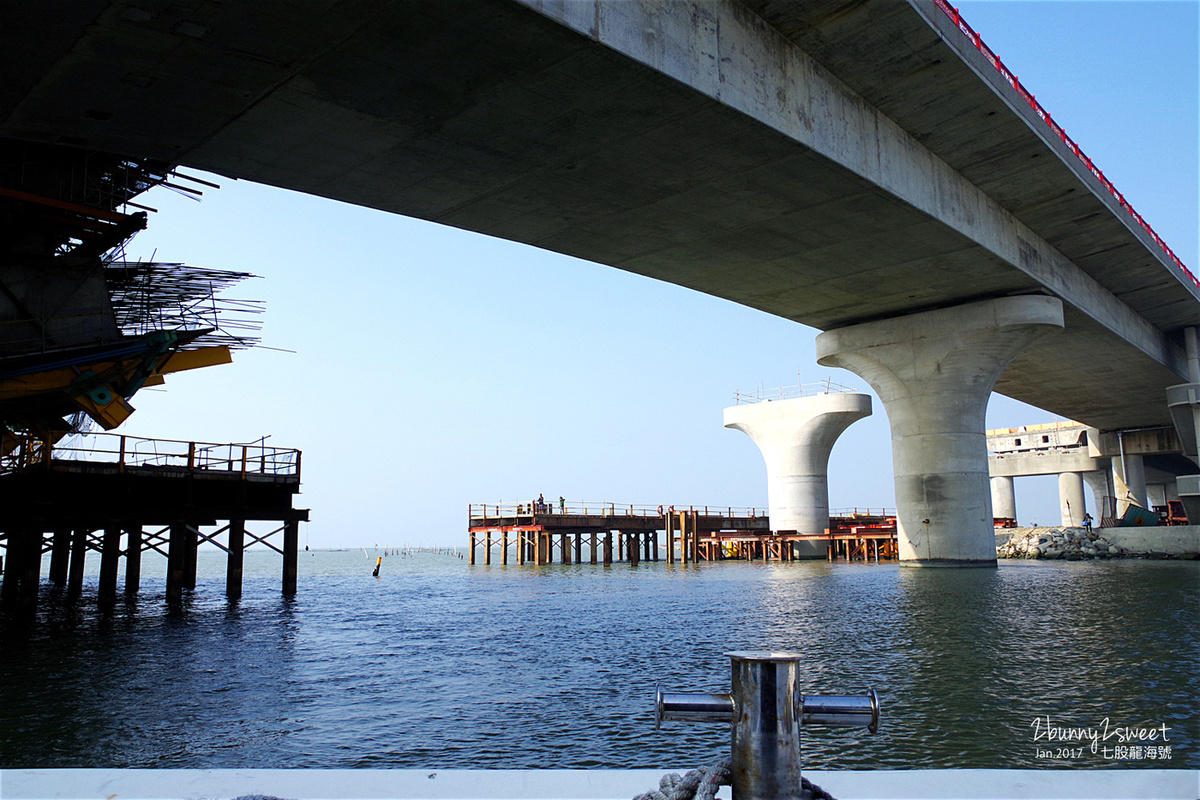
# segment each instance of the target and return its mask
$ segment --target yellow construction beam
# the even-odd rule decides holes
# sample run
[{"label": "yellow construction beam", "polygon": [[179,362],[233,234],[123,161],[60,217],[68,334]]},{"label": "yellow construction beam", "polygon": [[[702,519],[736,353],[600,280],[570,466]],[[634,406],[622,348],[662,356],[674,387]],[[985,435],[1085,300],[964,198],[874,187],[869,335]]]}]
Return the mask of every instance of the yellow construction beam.
[{"label": "yellow construction beam", "polygon": [[154,371],[153,375],[160,375],[221,364],[232,363],[232,356],[229,347],[224,345],[220,345],[191,350],[185,350],[174,353]]},{"label": "yellow construction beam", "polygon": [[112,430],[121,424],[133,413],[134,409],[127,401],[113,390],[111,386],[105,386],[103,393],[108,400],[102,404],[85,395],[77,395],[71,399],[93,419],[107,430]]},{"label": "yellow construction beam", "polygon": [[[68,388],[79,374],[74,368],[59,368],[0,381],[0,400],[13,398]],[[162,385],[165,374],[233,362],[228,346],[222,345],[174,353],[156,368],[143,385]],[[104,374],[118,366],[128,371],[136,362],[130,360],[125,362],[105,361],[90,364],[86,367],[98,374]]]},{"label": "yellow construction beam", "polygon": [[[59,368],[8,379],[0,382],[0,400],[21,397],[50,391],[67,389],[80,373],[74,368]],[[119,362],[107,361],[87,365],[87,367],[98,374],[102,374],[113,368]]]}]

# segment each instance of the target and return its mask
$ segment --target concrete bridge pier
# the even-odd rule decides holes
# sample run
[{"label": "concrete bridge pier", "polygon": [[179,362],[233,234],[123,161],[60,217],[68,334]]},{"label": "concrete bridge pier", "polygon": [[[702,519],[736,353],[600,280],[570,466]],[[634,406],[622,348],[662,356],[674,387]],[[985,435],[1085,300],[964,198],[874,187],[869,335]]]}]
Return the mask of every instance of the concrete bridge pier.
[{"label": "concrete bridge pier", "polygon": [[1142,455],[1126,453],[1122,455],[1113,456],[1111,460],[1113,474],[1125,484],[1128,492],[1123,492],[1118,488],[1116,494],[1117,505],[1116,514],[1118,518],[1124,515],[1130,505],[1131,501],[1144,508],[1148,508],[1147,487],[1144,462]]},{"label": "concrete bridge pier", "polygon": [[1114,510],[1106,499],[1114,497],[1111,469],[1103,469],[1082,473],[1082,477],[1092,491],[1094,503],[1096,522],[1098,526],[1102,517],[1111,515]]},{"label": "concrete bridge pier", "polygon": [[998,476],[990,478],[993,517],[1000,518],[1016,519],[1016,504],[1013,478],[1006,476]]},{"label": "concrete bridge pier", "polygon": [[[740,430],[750,436],[761,452],[767,468],[770,525],[773,532],[792,531],[802,534],[823,534],[829,525],[828,484],[828,460],[835,441],[852,423],[871,414],[871,396],[858,393],[840,393],[791,398],[733,406],[724,410],[724,427]],[[825,543],[797,542],[794,554],[798,557],[824,558],[827,552]]]},{"label": "concrete bridge pier", "polygon": [[[1185,455],[1200,463],[1200,346],[1196,327],[1185,328],[1185,342],[1189,383],[1168,387],[1167,392],[1168,406]],[[1176,484],[1179,497],[1182,502],[1190,523],[1195,524],[1200,520],[1200,474],[1178,476]]]},{"label": "concrete bridge pier", "polygon": [[984,415],[991,390],[1008,364],[1036,339],[1063,328],[1062,302],[1050,296],[1033,295],[996,298],[826,331],[815,339],[819,364],[847,368],[869,382],[885,405],[891,426],[900,560],[911,565],[988,566],[996,565]]},{"label": "concrete bridge pier", "polygon": [[1085,502],[1082,473],[1074,472],[1059,473],[1058,480],[1061,523],[1062,527],[1079,527],[1083,525],[1083,519],[1085,512]]}]

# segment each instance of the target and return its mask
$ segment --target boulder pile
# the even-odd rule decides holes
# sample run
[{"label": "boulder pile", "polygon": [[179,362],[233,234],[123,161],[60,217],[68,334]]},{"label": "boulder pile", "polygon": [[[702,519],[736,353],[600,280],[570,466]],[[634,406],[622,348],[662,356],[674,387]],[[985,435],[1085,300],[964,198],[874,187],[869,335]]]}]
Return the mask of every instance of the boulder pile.
[{"label": "boulder pile", "polygon": [[1089,531],[1083,528],[1049,528],[1037,527],[1014,532],[1006,543],[997,543],[997,558],[1032,559],[1053,559],[1074,560],[1121,557],[1133,555],[1127,550],[1110,543],[1098,530]]}]

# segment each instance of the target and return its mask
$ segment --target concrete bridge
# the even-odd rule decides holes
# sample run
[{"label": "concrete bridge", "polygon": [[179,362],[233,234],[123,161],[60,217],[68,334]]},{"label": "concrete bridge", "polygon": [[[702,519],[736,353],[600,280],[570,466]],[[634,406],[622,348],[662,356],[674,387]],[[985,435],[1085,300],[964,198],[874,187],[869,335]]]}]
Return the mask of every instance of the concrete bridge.
[{"label": "concrete bridge", "polygon": [[[933,0],[696,1],[376,0],[334,5],[307,0],[277,5],[83,0],[50,13],[33,4],[0,30],[5,79],[0,88],[0,135],[7,164],[4,189],[49,192],[57,155],[86,150],[197,168],[399,213],[542,247],[710,293],[824,330],[817,343],[820,361],[855,370],[880,394],[892,426],[902,558],[917,563],[994,563],[983,411],[994,390],[1105,431],[1170,424],[1166,387],[1200,380],[1200,365],[1190,375],[1183,331],[1200,323],[1200,286],[949,7]],[[18,249],[5,248],[0,278],[27,268]]]},{"label": "concrete bridge", "polygon": [[1097,525],[1105,518],[1119,520],[1132,504],[1145,509],[1166,509],[1173,500],[1185,503],[1189,520],[1200,520],[1200,499],[1181,477],[1195,473],[1196,462],[1184,454],[1184,444],[1178,431],[1170,426],[1105,432],[1073,422],[1058,422],[987,431],[993,511],[997,518],[1018,518],[1012,479],[1025,476],[1054,475],[1058,477],[1062,527],[1078,527],[1084,524],[1085,504],[1083,487],[1085,482],[1092,490]]}]

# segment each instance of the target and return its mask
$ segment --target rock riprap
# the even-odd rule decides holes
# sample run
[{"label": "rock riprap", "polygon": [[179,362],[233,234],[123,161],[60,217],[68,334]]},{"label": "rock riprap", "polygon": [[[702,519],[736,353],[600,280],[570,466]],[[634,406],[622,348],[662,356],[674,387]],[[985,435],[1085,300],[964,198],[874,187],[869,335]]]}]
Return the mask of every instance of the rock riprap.
[{"label": "rock riprap", "polygon": [[1134,555],[1127,550],[1116,546],[1106,539],[1101,530],[1088,530],[1083,528],[1059,527],[1038,527],[1027,529],[1018,529],[1011,535],[1006,543],[997,543],[997,558],[1035,559],[1056,559],[1073,560],[1120,557]]}]

